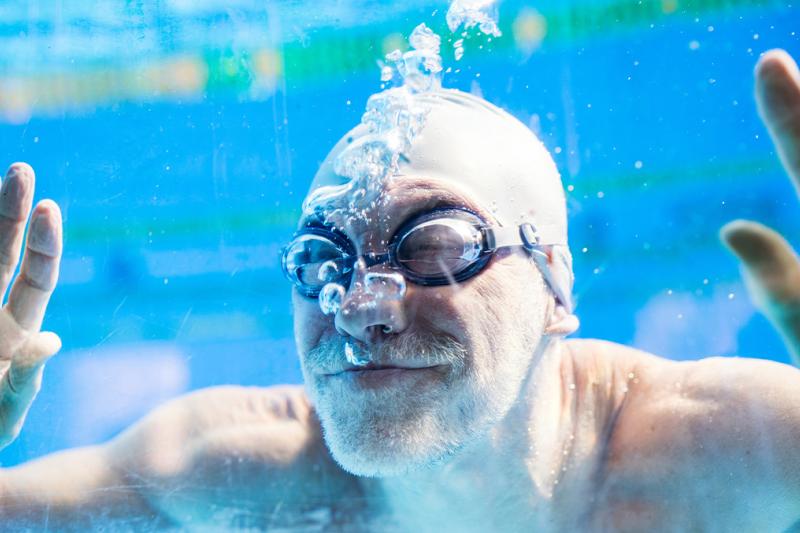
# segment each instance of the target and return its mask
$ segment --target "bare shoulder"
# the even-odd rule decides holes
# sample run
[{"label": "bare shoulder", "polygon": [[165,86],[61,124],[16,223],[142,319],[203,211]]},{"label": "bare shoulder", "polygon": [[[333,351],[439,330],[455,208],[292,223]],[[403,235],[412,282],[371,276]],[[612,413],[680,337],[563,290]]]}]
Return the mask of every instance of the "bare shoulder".
[{"label": "bare shoulder", "polygon": [[[600,474],[606,499],[635,501],[638,508],[659,508],[670,514],[697,507],[698,498],[705,502],[707,513],[751,522],[753,526],[768,519],[773,526],[785,528],[800,517],[800,371],[790,366],[765,360],[717,357],[685,362],[671,361],[619,345],[597,341],[582,341],[581,348],[625,376],[622,394]],[[687,517],[687,524],[698,524]],[[748,505],[757,505],[758,512]]]},{"label": "bare shoulder", "polygon": [[654,433],[667,422],[699,424],[695,429],[706,428],[708,432],[727,438],[732,436],[731,432],[741,432],[746,421],[753,427],[757,422],[761,430],[773,423],[775,431],[784,431],[797,441],[800,437],[800,369],[784,364],[760,359],[729,357],[713,357],[690,361],[673,361],[630,347],[606,341],[581,339],[567,341],[572,360],[582,373],[602,373],[616,377],[620,402],[616,432],[624,431],[628,424],[634,425],[636,433],[641,434],[642,427],[637,426],[647,420]]},{"label": "bare shoulder", "polygon": [[[781,458],[800,465],[800,384],[800,371],[790,366],[766,360],[714,357],[695,361],[678,362],[661,359],[643,359],[631,368],[627,394],[621,411],[617,431],[618,443],[624,448],[631,445],[644,450],[648,448],[682,450],[703,461],[710,455],[733,457],[743,454],[753,458]],[[797,470],[795,480],[800,483],[800,470]]]},{"label": "bare shoulder", "polygon": [[641,350],[613,342],[597,339],[567,339],[564,344],[572,362],[579,372],[594,372],[607,373],[612,372],[626,375],[638,368],[645,368],[656,367],[670,361]]}]

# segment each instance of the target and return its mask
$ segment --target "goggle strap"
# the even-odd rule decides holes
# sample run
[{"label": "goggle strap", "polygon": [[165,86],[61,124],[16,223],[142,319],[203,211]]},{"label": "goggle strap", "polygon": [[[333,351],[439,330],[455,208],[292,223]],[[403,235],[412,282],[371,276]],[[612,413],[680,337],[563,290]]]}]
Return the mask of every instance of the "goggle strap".
[{"label": "goggle strap", "polygon": [[490,250],[506,247],[515,246],[522,246],[531,251],[535,250],[540,247],[564,244],[557,236],[559,229],[554,226],[535,226],[530,223],[524,223],[517,227],[497,227],[484,229],[484,233],[487,247]]},{"label": "goggle strap", "polygon": [[532,232],[539,241],[535,243],[539,246],[567,245],[563,236],[563,228],[558,225],[540,224],[534,224],[527,222],[519,226],[520,235],[525,239],[529,232]]},{"label": "goggle strap", "polygon": [[565,293],[564,288],[555,278],[548,264],[548,256],[545,247],[561,244],[558,238],[554,238],[559,229],[554,226],[535,226],[529,223],[524,223],[517,227],[504,227],[488,228],[484,230],[488,247],[493,250],[504,247],[517,246],[523,246],[530,254],[546,282],[553,292],[560,303],[566,308],[567,312],[572,312],[571,298]]},{"label": "goggle strap", "polygon": [[563,285],[556,280],[548,264],[548,256],[544,253],[532,253],[532,259],[539,269],[543,277],[550,288],[553,292],[557,300],[565,309],[568,313],[572,313],[573,309],[572,298],[565,291]]}]

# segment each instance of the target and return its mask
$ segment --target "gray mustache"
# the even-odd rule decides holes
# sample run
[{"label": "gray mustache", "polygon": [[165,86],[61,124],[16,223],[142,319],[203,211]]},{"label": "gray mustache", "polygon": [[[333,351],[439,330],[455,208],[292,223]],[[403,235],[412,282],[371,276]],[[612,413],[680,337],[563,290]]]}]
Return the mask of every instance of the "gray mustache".
[{"label": "gray mustache", "polygon": [[437,335],[405,333],[371,348],[353,339],[339,337],[322,342],[308,352],[305,358],[304,365],[313,372],[330,373],[340,371],[348,367],[345,356],[345,344],[349,342],[356,356],[369,359],[378,364],[422,363],[428,366],[448,364],[459,368],[465,365],[467,351],[463,344],[451,337],[443,334]]}]

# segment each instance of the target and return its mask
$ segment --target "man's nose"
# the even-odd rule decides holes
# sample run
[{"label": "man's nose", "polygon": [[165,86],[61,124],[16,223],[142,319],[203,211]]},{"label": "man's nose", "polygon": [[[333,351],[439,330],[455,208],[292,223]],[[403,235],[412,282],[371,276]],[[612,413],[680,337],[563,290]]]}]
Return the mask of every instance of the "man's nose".
[{"label": "man's nose", "polygon": [[384,336],[399,333],[407,328],[408,322],[405,311],[405,302],[406,284],[402,275],[380,266],[367,269],[362,262],[357,262],[351,285],[345,296],[340,309],[335,318],[335,326],[341,332],[367,344],[375,343]]}]

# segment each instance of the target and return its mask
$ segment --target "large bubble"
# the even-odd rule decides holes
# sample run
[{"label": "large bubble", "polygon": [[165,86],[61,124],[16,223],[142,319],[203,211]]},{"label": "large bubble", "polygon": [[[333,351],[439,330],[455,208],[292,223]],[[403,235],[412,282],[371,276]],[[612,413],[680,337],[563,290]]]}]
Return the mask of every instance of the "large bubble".
[{"label": "large bubble", "polygon": [[404,298],[407,288],[405,280],[403,276],[396,272],[387,273],[377,272],[369,272],[364,277],[365,290],[378,299],[387,300],[400,300]]},{"label": "large bubble", "polygon": [[320,310],[326,315],[335,315],[341,308],[344,297],[346,292],[344,287],[337,283],[327,283],[322,289],[318,297]]}]

